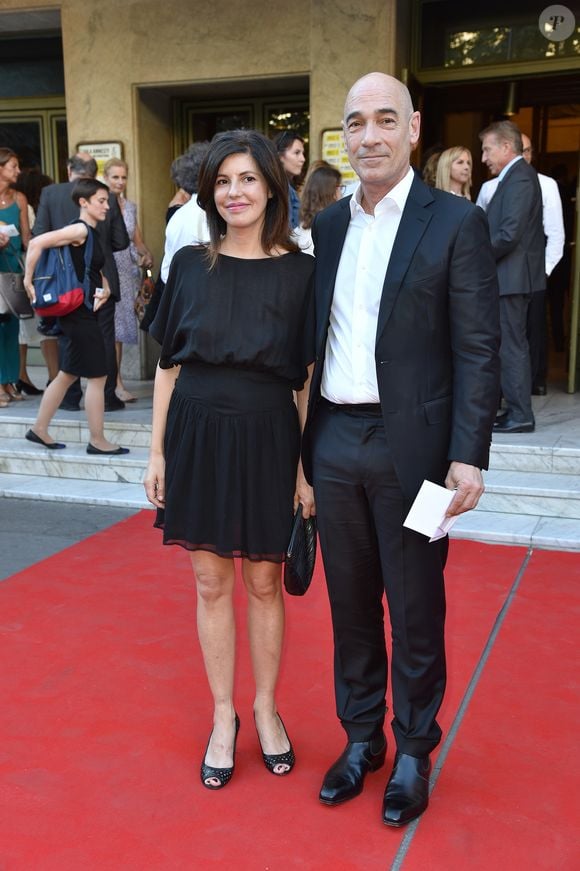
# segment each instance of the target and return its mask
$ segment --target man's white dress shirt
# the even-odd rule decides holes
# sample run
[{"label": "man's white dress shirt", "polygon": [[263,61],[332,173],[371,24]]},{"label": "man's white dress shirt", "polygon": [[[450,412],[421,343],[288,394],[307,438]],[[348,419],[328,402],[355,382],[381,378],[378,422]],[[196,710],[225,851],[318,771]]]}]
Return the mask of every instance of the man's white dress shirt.
[{"label": "man's white dress shirt", "polygon": [[191,199],[174,213],[167,224],[165,238],[165,250],[160,272],[162,281],[166,283],[171,262],[174,255],[179,249],[187,245],[205,243],[209,242],[209,231],[207,226],[206,215],[196,202],[196,195],[194,194]]},{"label": "man's white dress shirt", "polygon": [[379,308],[386,272],[403,211],[414,177],[413,170],[409,167],[407,174],[376,206],[373,215],[367,214],[361,206],[362,190],[360,184],[350,201],[351,218],[344,243],[335,283],[321,387],[322,396],[333,403],[344,404],[379,403],[375,356],[376,337]]}]

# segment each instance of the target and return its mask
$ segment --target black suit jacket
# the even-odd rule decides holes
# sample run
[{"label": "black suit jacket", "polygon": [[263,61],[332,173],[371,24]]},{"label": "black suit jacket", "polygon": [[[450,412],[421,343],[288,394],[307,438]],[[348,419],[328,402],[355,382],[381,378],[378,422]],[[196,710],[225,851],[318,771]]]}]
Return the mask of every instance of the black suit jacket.
[{"label": "black suit jacket", "polygon": [[[387,437],[402,490],[411,501],[425,478],[442,484],[453,460],[487,469],[492,429],[499,395],[499,312],[497,279],[485,212],[463,199],[428,187],[416,177],[413,181],[393,247],[384,282],[378,318],[375,353],[378,388]],[[317,215],[312,228],[315,247],[316,358],[303,443],[303,464],[308,481],[312,480],[311,439],[320,390],[334,286],[342,249],[350,219],[349,198],[344,198]]]},{"label": "black suit jacket", "polygon": [[504,177],[499,183],[487,209],[487,214],[493,251],[496,259],[500,295],[527,294],[546,289],[545,264],[545,239],[543,227],[543,211],[541,191],[536,171],[522,158],[512,165]]},{"label": "black suit jacket", "polygon": [[[112,252],[127,248],[130,243],[123,217],[116,196],[109,192],[109,210],[104,221],[97,224],[96,231],[99,237],[105,258],[103,273],[109,282],[112,299],[120,300],[120,289],[118,273]],[[33,231],[34,236],[54,230],[60,229],[79,217],[79,208],[71,198],[74,182],[68,182],[46,186],[42,191]]]}]

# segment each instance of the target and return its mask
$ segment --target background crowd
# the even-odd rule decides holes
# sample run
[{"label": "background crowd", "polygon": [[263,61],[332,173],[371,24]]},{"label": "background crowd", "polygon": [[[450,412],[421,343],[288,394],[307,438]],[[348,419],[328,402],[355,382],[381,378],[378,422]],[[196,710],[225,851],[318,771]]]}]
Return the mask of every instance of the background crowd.
[{"label": "background crowd", "polygon": [[[170,174],[176,190],[167,207],[164,255],[157,276],[153,298],[139,324],[134,304],[145,275],[144,270],[154,268],[154,259],[139,227],[138,204],[126,197],[129,169],[125,160],[111,159],[105,167],[102,179],[109,189],[110,213],[97,231],[105,257],[104,273],[111,288],[111,300],[98,315],[105,344],[107,360],[105,411],[120,410],[135,399],[124,385],[122,373],[123,346],[138,344],[138,329],[147,330],[156,313],[174,254],[185,245],[209,240],[206,216],[196,201],[199,169],[210,143],[196,143],[172,163]],[[514,429],[514,421],[529,430],[534,424],[528,394],[543,395],[547,390],[550,345],[558,353],[565,348],[565,308],[570,279],[573,212],[572,188],[560,166],[554,166],[550,176],[535,172],[541,191],[541,230],[537,230],[535,246],[541,244],[546,257],[542,275],[533,279],[533,288],[519,288],[515,274],[501,282],[501,295],[512,297],[510,304],[521,303],[519,317],[503,325],[504,349],[510,356],[504,363],[504,371],[517,369],[517,387],[503,385],[504,402],[498,413],[508,411],[510,420],[503,424]],[[74,154],[68,161],[69,183],[54,184],[27,151],[20,155],[7,148],[0,148],[0,272],[23,272],[26,250],[31,236],[59,229],[78,217],[79,210],[70,197],[76,179],[97,177],[97,163],[87,154]],[[34,385],[27,371],[28,346],[39,343],[47,371],[47,387],[56,377],[66,342],[55,319],[17,319],[0,298],[0,409],[42,392],[46,385]],[[315,215],[346,192],[338,169],[319,159],[308,165],[304,138],[295,130],[282,130],[273,141],[287,180],[290,227],[302,250],[314,255],[310,229]],[[421,176],[427,185],[472,200],[489,213],[502,168],[487,162],[492,176],[474,196],[472,189],[473,157],[469,149],[461,145],[439,146],[424,149]],[[534,160],[531,139],[515,130],[508,121],[493,129],[512,142],[511,159],[522,156],[528,165]],[[65,395],[61,407],[72,412],[80,409],[81,389],[77,382]],[[521,233],[525,217],[518,205],[517,234]],[[511,250],[507,261],[502,251],[500,273],[514,256]],[[529,374],[521,361],[526,352],[529,357]],[[15,228],[16,235],[3,234],[2,228]],[[525,338],[520,326],[525,315]]]}]

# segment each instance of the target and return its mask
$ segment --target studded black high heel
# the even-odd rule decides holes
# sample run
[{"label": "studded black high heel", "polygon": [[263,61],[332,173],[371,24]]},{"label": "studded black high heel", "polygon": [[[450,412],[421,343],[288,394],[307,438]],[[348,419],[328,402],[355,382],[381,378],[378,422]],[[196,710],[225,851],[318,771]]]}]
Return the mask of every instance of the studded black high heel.
[{"label": "studded black high heel", "polygon": [[[281,754],[267,754],[262,750],[259,733],[258,738],[262,752],[262,758],[267,769],[277,777],[284,776],[290,773],[294,766],[295,762],[295,754],[282,719],[278,713],[277,715],[281,724],[289,743],[289,750]],[[286,770],[276,770],[278,766],[287,766]]]},{"label": "studded black high heel", "polygon": [[[211,733],[201,766],[200,773],[202,784],[207,788],[213,790],[217,790],[226,786],[230,781],[234,771],[235,765],[235,757],[237,737],[240,726],[240,721],[237,713],[235,716],[235,733],[233,749],[233,754],[234,764],[228,768],[217,768],[207,765],[205,761],[207,751],[213,732]],[[213,778],[219,781],[219,785],[208,783],[206,781]]]}]

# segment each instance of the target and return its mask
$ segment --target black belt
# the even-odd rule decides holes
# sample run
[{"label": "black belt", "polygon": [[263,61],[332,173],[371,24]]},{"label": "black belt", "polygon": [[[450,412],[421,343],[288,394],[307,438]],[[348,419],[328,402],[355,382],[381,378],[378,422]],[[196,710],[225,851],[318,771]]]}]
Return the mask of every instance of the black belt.
[{"label": "black belt", "polygon": [[363,416],[381,416],[382,412],[380,403],[358,403],[354,404],[340,403],[334,403],[321,396],[319,401],[322,405],[330,410],[337,411],[341,411],[352,414]]}]

